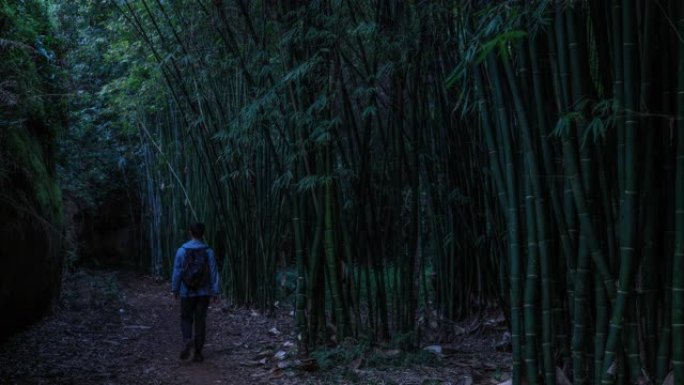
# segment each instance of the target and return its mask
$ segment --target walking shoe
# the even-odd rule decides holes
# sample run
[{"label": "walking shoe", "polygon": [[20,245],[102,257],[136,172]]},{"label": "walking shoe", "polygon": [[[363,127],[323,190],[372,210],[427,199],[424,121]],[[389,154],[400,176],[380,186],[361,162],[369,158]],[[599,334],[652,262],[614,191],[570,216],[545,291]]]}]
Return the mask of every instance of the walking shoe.
[{"label": "walking shoe", "polygon": [[184,343],[184,346],[182,350],[181,349],[180,358],[181,360],[185,360],[189,358],[191,350],[193,346],[193,344],[192,340],[189,340]]},{"label": "walking shoe", "polygon": [[203,362],[204,358],[202,353],[200,351],[196,351],[194,355],[193,360],[195,362]]}]

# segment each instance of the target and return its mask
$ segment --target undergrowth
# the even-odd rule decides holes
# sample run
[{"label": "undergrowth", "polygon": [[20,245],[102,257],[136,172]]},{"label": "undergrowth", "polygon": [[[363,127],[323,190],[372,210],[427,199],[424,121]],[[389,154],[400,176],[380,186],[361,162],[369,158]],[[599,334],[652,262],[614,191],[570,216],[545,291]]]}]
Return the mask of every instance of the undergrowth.
[{"label": "undergrowth", "polygon": [[79,309],[109,307],[119,303],[121,299],[121,292],[115,272],[100,274],[95,273],[85,269],[79,269],[68,275],[64,281],[60,302],[62,306]]},{"label": "undergrowth", "polygon": [[397,341],[393,341],[387,347],[373,346],[368,341],[356,341],[348,340],[335,347],[322,348],[312,352],[311,356],[316,360],[320,368],[325,371],[354,371],[354,369],[385,369],[415,366],[435,366],[439,364],[439,356],[422,349],[412,350],[407,350],[396,348],[401,345]]}]

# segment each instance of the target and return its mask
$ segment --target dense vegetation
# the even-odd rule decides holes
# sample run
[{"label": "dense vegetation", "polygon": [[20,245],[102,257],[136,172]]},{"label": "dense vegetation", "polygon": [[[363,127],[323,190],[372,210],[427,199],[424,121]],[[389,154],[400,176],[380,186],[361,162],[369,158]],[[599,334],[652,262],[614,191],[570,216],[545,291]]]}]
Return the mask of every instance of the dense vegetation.
[{"label": "dense vegetation", "polygon": [[[349,337],[369,342],[390,340],[407,347],[419,345],[424,324],[457,320],[496,305],[505,307],[512,334],[514,383],[555,383],[559,367],[577,384],[662,382],[672,369],[675,383],[684,381],[684,140],[681,124],[684,111],[684,6],[675,1],[436,1],[422,2],[362,1],[128,0],[48,2],[60,36],[71,86],[69,131],[60,141],[62,187],[93,213],[116,197],[121,221],[143,228],[130,237],[145,246],[138,262],[158,275],[167,275],[173,254],[190,222],[202,219],[211,230],[208,239],[221,259],[224,288],[234,303],[270,308],[282,299],[278,288],[292,292],[301,351]],[[33,84],[0,83],[1,102],[30,110],[33,102],[13,100],[14,89],[46,87],[52,57],[34,58],[45,40],[8,35],[2,41],[2,71],[26,71],[21,79],[44,79]],[[5,13],[26,11],[3,1]]]},{"label": "dense vegetation", "polygon": [[235,303],[269,307],[277,300],[273,279],[279,259],[282,267],[295,266],[297,319],[303,347],[352,336],[373,340],[394,338],[409,346],[420,342],[418,312],[423,323],[434,317],[432,309],[452,320],[492,304],[498,297],[499,214],[486,194],[488,183],[475,160],[487,156],[481,147],[468,146],[477,135],[453,112],[459,93],[445,89],[444,80],[457,64],[456,41],[446,33],[458,25],[447,3],[422,6],[395,4],[332,3],[163,2],[117,2],[118,9],[135,33],[148,61],[135,64],[125,82],[136,85],[126,90],[141,92],[132,117],[143,139],[144,169],[144,204],[154,226],[150,239],[155,269],[166,269],[189,220],[204,219],[215,232],[210,239],[223,256],[227,289]]}]

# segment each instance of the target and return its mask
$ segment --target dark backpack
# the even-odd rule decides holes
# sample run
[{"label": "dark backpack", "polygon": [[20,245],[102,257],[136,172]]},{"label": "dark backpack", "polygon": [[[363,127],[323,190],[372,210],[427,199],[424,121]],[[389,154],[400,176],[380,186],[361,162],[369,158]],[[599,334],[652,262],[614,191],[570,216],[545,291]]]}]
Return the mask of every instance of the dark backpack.
[{"label": "dark backpack", "polygon": [[185,257],[184,266],[182,274],[182,281],[189,290],[196,290],[202,287],[207,283],[209,276],[208,255],[207,248],[201,248],[195,249],[185,248]]}]

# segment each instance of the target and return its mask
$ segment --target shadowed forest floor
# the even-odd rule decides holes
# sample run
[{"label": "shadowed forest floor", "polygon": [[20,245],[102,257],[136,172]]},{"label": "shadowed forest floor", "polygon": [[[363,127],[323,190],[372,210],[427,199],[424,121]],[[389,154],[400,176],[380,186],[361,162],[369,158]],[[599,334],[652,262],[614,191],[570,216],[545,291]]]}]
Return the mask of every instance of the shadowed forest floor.
[{"label": "shadowed forest floor", "polygon": [[251,309],[236,309],[221,303],[210,305],[204,363],[183,362],[178,359],[180,343],[179,320],[179,305],[168,293],[168,283],[155,281],[149,277],[119,272],[78,272],[65,281],[62,300],[54,314],[0,345],[0,384],[101,384],[106,385],[123,384],[248,384],[259,383],[282,384],[497,384],[509,378],[510,354],[495,350],[505,330],[500,320],[478,320],[463,324],[460,340],[450,344],[433,345],[430,352],[406,353],[396,349],[378,347],[365,351],[355,348],[322,350],[312,354],[318,360],[297,360],[292,318],[289,310],[281,309],[270,318]]}]

